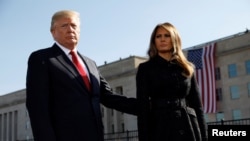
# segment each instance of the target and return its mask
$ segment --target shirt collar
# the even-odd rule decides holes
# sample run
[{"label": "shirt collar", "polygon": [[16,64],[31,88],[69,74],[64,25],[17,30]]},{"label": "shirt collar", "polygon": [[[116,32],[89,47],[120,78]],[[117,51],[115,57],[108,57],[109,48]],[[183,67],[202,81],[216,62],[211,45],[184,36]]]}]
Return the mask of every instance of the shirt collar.
[{"label": "shirt collar", "polygon": [[[70,50],[67,48],[63,46],[56,41],[55,42],[59,47],[60,48],[61,48],[63,52],[67,55],[69,55],[71,50]],[[77,52],[77,48],[74,48],[73,51]]]}]

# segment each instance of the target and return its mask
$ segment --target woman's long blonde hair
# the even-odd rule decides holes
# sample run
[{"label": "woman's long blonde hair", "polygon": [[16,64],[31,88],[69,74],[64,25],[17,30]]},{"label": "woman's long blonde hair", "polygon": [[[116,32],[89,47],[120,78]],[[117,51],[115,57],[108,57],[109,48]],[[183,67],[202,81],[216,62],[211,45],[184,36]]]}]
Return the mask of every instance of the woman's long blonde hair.
[{"label": "woman's long blonde hair", "polygon": [[172,43],[173,48],[172,51],[173,51],[172,54],[173,55],[171,59],[172,61],[174,58],[183,69],[184,70],[183,73],[184,76],[190,77],[193,75],[194,71],[194,65],[190,62],[187,59],[184,54],[182,50],[181,39],[179,34],[176,28],[170,23],[166,22],[167,23],[158,24],[154,29],[151,35],[149,47],[148,52],[147,52],[150,58],[150,59],[155,57],[158,53],[158,52],[155,45],[155,40],[156,32],[159,27],[161,27],[169,31]]}]

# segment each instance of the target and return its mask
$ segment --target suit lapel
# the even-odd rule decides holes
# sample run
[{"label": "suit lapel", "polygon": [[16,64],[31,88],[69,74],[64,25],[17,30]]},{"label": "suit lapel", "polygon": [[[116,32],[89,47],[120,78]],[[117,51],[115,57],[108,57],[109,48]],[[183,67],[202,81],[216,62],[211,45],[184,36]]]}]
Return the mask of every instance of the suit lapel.
[{"label": "suit lapel", "polygon": [[82,55],[78,53],[78,54],[84,62],[89,72],[90,82],[91,80],[92,95],[99,95],[100,83],[99,72],[96,65],[94,61],[85,56]]},{"label": "suit lapel", "polygon": [[64,68],[68,70],[68,72],[72,74],[76,78],[78,83],[79,83],[87,90],[86,86],[85,86],[83,81],[81,77],[79,77],[80,75],[79,73],[72,62],[60,48],[55,44],[53,46],[55,52],[55,56],[59,63],[61,63],[64,67]]}]

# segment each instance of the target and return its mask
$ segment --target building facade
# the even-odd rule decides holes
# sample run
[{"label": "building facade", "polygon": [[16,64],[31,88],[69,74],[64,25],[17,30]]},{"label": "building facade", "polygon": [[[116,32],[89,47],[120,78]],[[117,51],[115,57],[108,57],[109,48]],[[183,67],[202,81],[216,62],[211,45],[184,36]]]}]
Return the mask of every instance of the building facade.
[{"label": "building facade", "polygon": [[[207,122],[220,121],[221,119],[228,120],[250,118],[250,41],[250,32],[243,32],[237,34],[213,41],[211,42],[216,42],[215,58],[216,70],[216,102],[217,106],[216,113],[212,113],[206,114],[206,118]],[[4,95],[0,96],[0,141],[6,141],[27,140],[33,138],[28,115],[25,105],[26,93],[25,89],[17,91]],[[135,78],[137,70],[139,64],[147,60],[147,57],[130,56],[130,57],[99,66],[100,73],[104,76],[111,86],[114,92],[129,97],[136,97],[136,85]],[[105,129],[105,133],[122,132],[129,130],[137,130],[137,117],[132,115],[131,115],[107,108],[102,106],[103,121]],[[195,48],[200,48],[209,43],[207,43],[184,49],[184,53],[186,54],[188,50]]]},{"label": "building facade", "polygon": [[[124,95],[128,97],[136,97],[136,83],[135,78],[137,70],[139,64],[147,60],[147,58],[140,57],[136,56],[130,56],[130,57],[120,60],[107,64],[98,67],[101,73],[109,83],[115,93],[119,94]],[[105,131],[105,133],[122,132],[129,130],[137,130],[137,117],[135,116],[120,112],[115,110],[102,107],[103,115],[103,119]]]},{"label": "building facade", "polygon": [[0,97],[0,141],[15,141],[33,138],[28,115],[25,105],[26,96],[25,89],[17,91],[1,96]]},{"label": "building facade", "polygon": [[215,54],[216,62],[216,85],[217,109],[215,114],[207,114],[207,122],[218,121],[222,119],[226,120],[237,119],[249,118],[250,116],[250,56],[250,32],[247,31],[242,33],[237,34],[215,41],[217,45]]}]

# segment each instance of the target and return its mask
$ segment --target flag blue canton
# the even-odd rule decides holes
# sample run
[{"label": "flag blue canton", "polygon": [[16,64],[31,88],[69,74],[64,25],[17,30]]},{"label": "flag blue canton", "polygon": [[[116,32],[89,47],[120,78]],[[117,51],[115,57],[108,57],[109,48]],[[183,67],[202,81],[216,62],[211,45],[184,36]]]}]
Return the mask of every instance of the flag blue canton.
[{"label": "flag blue canton", "polygon": [[198,69],[202,69],[203,64],[202,63],[202,57],[203,49],[201,48],[202,49],[198,49],[190,51],[190,53],[188,53],[188,60],[194,64],[197,70]]}]

